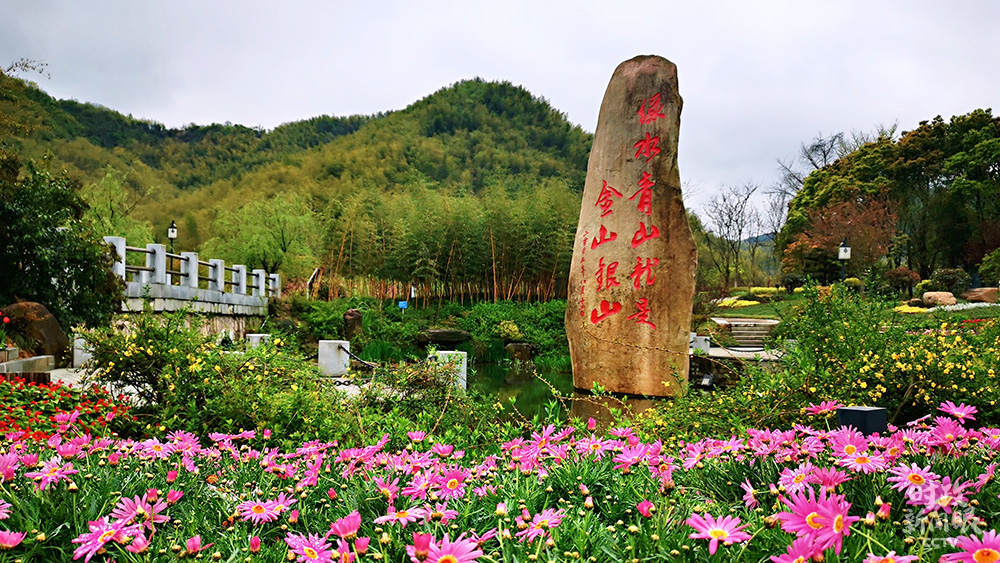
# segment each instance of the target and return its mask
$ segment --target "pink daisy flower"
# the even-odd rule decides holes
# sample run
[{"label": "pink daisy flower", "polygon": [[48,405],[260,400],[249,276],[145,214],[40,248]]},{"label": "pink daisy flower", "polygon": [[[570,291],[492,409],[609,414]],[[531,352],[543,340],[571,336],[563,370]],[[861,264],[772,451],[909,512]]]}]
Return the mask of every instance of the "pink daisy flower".
[{"label": "pink daisy flower", "polygon": [[834,546],[839,555],[843,538],[850,534],[850,525],[861,518],[847,515],[851,505],[840,495],[832,494],[828,495],[826,489],[821,489],[818,499],[813,489],[808,488],[808,496],[802,493],[793,493],[781,499],[792,511],[777,513],[776,518],[782,522],[782,529],[800,536],[809,536],[816,540],[822,550]]},{"label": "pink daisy flower", "polygon": [[428,556],[425,563],[471,563],[484,554],[478,547],[478,545],[475,541],[466,539],[460,535],[455,541],[451,541],[447,533],[445,534],[441,541],[430,545]]},{"label": "pink daisy flower", "polygon": [[343,539],[352,540],[356,538],[361,524],[361,517],[359,511],[354,511],[348,515],[332,523],[330,527],[330,533],[336,534]]},{"label": "pink daisy flower", "polygon": [[279,516],[279,512],[275,508],[273,502],[263,502],[254,500],[242,503],[235,508],[239,511],[243,521],[251,521],[254,525],[276,520]]},{"label": "pink daisy flower", "polygon": [[862,563],[910,563],[918,560],[918,556],[906,556],[896,555],[896,551],[892,551],[886,555],[876,555],[869,553],[867,558]]},{"label": "pink daisy flower", "polygon": [[379,492],[381,494],[387,499],[390,504],[397,498],[399,490],[399,479],[398,477],[390,483],[386,478],[386,480],[376,477],[373,481]]},{"label": "pink daisy flower", "polygon": [[83,557],[86,563],[95,555],[103,552],[105,545],[109,542],[123,542],[125,538],[136,534],[140,528],[136,526],[130,526],[125,522],[119,521],[109,522],[107,516],[98,520],[89,522],[88,526],[90,531],[79,536],[70,542],[82,544],[74,550],[74,560]]},{"label": "pink daisy flower", "polygon": [[833,492],[837,486],[851,480],[851,478],[844,472],[831,467],[829,468],[816,468],[811,475],[807,479],[808,483],[820,485],[828,491]]},{"label": "pink daisy flower", "polygon": [[953,562],[974,563],[983,563],[1000,561],[1000,541],[995,530],[988,530],[981,539],[974,536],[960,536],[953,539],[957,548],[962,549],[961,553],[944,554],[939,561],[943,563]]},{"label": "pink daisy flower", "polygon": [[943,402],[938,409],[952,416],[953,416],[961,422],[968,420],[976,420],[974,416],[978,411],[976,407],[972,406],[968,406],[962,403],[957,406],[951,401]]},{"label": "pink daisy flower", "polygon": [[651,517],[652,511],[656,507],[654,507],[653,503],[646,499],[645,499],[636,505],[636,507],[639,512],[642,516],[647,518]]},{"label": "pink daisy flower", "polygon": [[288,546],[290,551],[297,556],[296,560],[301,563],[316,561],[327,563],[331,563],[332,559],[331,545],[326,542],[324,537],[312,534],[307,536],[299,534],[288,533],[284,540]]},{"label": "pink daisy flower", "polygon": [[703,516],[699,514],[692,514],[685,522],[698,531],[689,535],[690,539],[709,539],[709,554],[714,555],[717,550],[720,540],[725,546],[751,539],[750,535],[742,531],[748,524],[739,527],[740,518],[732,516],[723,516],[717,519],[710,514]]},{"label": "pink daisy flower", "polygon": [[806,413],[812,415],[818,415],[833,412],[842,406],[836,401],[824,401],[817,405],[811,404],[806,409]]},{"label": "pink daisy flower", "polygon": [[806,462],[794,469],[787,468],[782,471],[779,476],[778,484],[784,486],[786,491],[795,492],[805,488],[809,478],[815,468],[811,463]]},{"label": "pink daisy flower", "polygon": [[78,470],[73,469],[73,463],[62,464],[60,457],[54,457],[44,463],[40,471],[25,473],[25,476],[39,482],[36,485],[36,490],[41,491],[45,489],[49,484],[56,483],[61,480],[70,480],[70,475],[78,473]]},{"label": "pink daisy flower", "polygon": [[434,545],[433,537],[426,533],[414,532],[412,536],[413,540],[413,545],[407,545],[405,549],[412,563],[422,563],[427,560],[431,549]]},{"label": "pink daisy flower", "polygon": [[803,536],[795,539],[787,549],[786,554],[770,557],[771,563],[805,563],[810,561],[816,555],[822,554],[823,550],[818,547],[815,539],[809,536]]},{"label": "pink daisy flower", "polygon": [[755,508],[760,505],[755,495],[758,491],[754,489],[748,478],[743,483],[741,483],[741,487],[744,491],[743,499],[745,504],[748,508]]},{"label": "pink daisy flower", "polygon": [[414,508],[407,510],[396,510],[393,506],[389,506],[387,515],[375,519],[374,523],[378,524],[387,523],[398,523],[404,528],[408,523],[412,523],[427,517],[426,510],[419,508]]},{"label": "pink daisy flower", "polygon": [[900,465],[889,470],[890,475],[887,479],[888,483],[892,483],[892,488],[903,492],[908,495],[912,491],[918,491],[930,485],[939,481],[940,476],[930,470],[930,466],[921,468],[912,462],[909,466],[905,465]]},{"label": "pink daisy flower", "polygon": [[6,519],[10,517],[10,510],[12,505],[8,503],[1,499],[0,500],[0,520]]},{"label": "pink daisy flower", "polygon": [[21,543],[26,536],[26,532],[0,531],[0,549],[6,550],[14,548]]},{"label": "pink daisy flower", "polygon": [[456,466],[450,466],[442,475],[434,479],[433,483],[436,487],[436,493],[441,499],[462,498],[465,493],[465,481],[470,475],[469,471],[464,468]]},{"label": "pink daisy flower", "polygon": [[515,537],[520,537],[522,542],[526,541],[530,543],[534,539],[538,537],[544,537],[550,529],[557,527],[565,516],[565,511],[561,509],[558,510],[546,509],[535,515],[530,522],[526,522],[527,516],[527,510],[522,517],[515,518],[517,522],[527,524],[527,527],[516,534]]},{"label": "pink daisy flower", "polygon": [[863,453],[846,456],[838,460],[838,464],[854,471],[866,474],[881,470],[885,468],[885,462],[881,455],[871,454],[864,452]]}]

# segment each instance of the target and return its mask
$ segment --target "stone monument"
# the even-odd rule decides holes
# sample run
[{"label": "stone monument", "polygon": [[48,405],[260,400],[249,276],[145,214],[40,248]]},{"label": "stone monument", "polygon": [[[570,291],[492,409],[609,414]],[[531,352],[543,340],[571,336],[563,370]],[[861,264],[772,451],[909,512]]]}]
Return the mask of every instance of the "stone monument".
[{"label": "stone monument", "polygon": [[688,375],[688,351],[697,264],[697,251],[682,200],[677,155],[681,103],[675,65],[658,56],[639,56],[617,66],[603,99],[590,158],[570,273],[566,321],[576,389],[589,390],[599,383],[606,391],[637,396],[670,396],[676,394]]}]

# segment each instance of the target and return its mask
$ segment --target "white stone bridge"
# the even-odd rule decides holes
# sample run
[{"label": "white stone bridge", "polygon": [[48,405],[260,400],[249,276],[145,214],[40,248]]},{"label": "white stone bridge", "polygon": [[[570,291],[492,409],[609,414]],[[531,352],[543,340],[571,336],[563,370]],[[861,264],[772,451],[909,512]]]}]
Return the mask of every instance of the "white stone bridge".
[{"label": "white stone bridge", "polygon": [[222,259],[200,260],[197,252],[169,253],[163,244],[147,244],[145,248],[128,246],[124,237],[104,237],[105,242],[115,247],[117,256],[113,271],[126,282],[125,296],[121,308],[122,313],[142,311],[147,298],[154,312],[178,311],[184,309],[207,314],[207,329],[213,332],[230,331],[234,337],[241,338],[248,332],[247,323],[267,315],[268,298],[281,296],[280,274],[266,272],[260,269],[249,271],[245,265],[226,265]]}]

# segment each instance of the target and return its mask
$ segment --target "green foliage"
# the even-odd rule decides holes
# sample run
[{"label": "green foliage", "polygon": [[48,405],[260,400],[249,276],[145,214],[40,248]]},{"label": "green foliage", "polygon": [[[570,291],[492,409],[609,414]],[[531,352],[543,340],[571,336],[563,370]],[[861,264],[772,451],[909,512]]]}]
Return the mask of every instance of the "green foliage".
[{"label": "green foliage", "polygon": [[11,303],[18,300],[35,301],[45,305],[66,331],[78,324],[97,326],[107,323],[122,300],[122,283],[111,271],[111,259],[103,244],[85,226],[82,219],[85,206],[77,193],[78,185],[63,176],[53,176],[30,161],[24,176],[19,178],[19,160],[15,154],[0,148],[0,262],[5,270],[0,288],[0,303]]},{"label": "green foliage", "polygon": [[781,278],[781,286],[789,293],[793,292],[798,288],[802,287],[806,284],[807,278],[801,274],[793,273],[784,273]]},{"label": "green foliage", "polygon": [[917,297],[921,297],[924,293],[932,291],[945,291],[945,287],[941,284],[930,279],[926,279],[917,283],[914,288],[914,295]]},{"label": "green foliage", "polygon": [[986,255],[979,267],[980,278],[985,286],[994,286],[1000,284],[1000,247]]},{"label": "green foliage", "polygon": [[849,277],[844,280],[844,285],[851,290],[859,293],[863,291],[864,287],[864,282],[860,279],[856,277]]},{"label": "green foliage", "polygon": [[[147,194],[131,216],[150,225],[159,240],[173,219],[181,226],[180,249],[211,251],[241,262],[281,267],[286,276],[308,275],[316,265],[325,268],[327,286],[335,297],[343,285],[374,278],[422,285],[426,292],[458,298],[495,293],[499,299],[520,296],[551,298],[564,292],[591,138],[543,100],[512,84],[470,80],[441,90],[401,111],[369,117],[318,117],[266,131],[230,124],[167,129],[160,124],[134,119],[94,105],[57,100],[19,80],[4,76],[0,78],[0,109],[11,114],[9,130],[15,131],[26,155],[51,153],[55,165],[88,183],[99,184],[110,167],[125,173],[123,189],[130,194]],[[302,243],[301,226],[289,223],[308,221],[311,238]],[[300,200],[283,210],[278,204],[292,193]],[[266,251],[255,254],[246,251],[250,244]]]},{"label": "green foliage", "polygon": [[865,299],[837,284],[825,296],[815,287],[806,288],[806,298],[785,318],[773,334],[777,341],[796,340],[795,346],[788,346],[775,367],[748,366],[737,384],[714,393],[695,391],[661,406],[644,421],[657,431],[681,439],[715,433],[726,433],[750,427],[788,427],[801,420],[804,405],[836,400],[844,405],[875,406],[887,408],[891,424],[915,419],[944,401],[962,402],[973,396],[980,407],[981,424],[996,424],[1000,419],[1000,382],[996,373],[1000,370],[1000,323],[995,319],[945,322],[941,317],[911,321],[891,312],[892,303]]},{"label": "green foliage", "polygon": [[993,117],[990,111],[978,109],[966,115],[954,116],[947,123],[939,116],[902,135],[897,142],[885,136],[864,145],[833,163],[811,173],[789,206],[788,220],[780,238],[787,243],[808,227],[809,213],[838,203],[884,197],[893,202],[899,229],[905,236],[905,248],[893,250],[905,259],[907,266],[926,278],[937,268],[952,266],[961,261],[977,265],[987,252],[996,247],[996,235],[1000,220],[1000,201],[996,197],[1000,184],[995,171],[1000,159],[1000,119]]},{"label": "green foliage", "polygon": [[970,288],[970,276],[964,269],[954,269],[939,269],[933,272],[931,279],[934,284],[955,295],[959,296]]},{"label": "green foliage", "polygon": [[125,174],[108,166],[105,176],[99,181],[86,185],[79,194],[87,206],[81,220],[97,237],[118,236],[125,237],[129,245],[141,247],[153,242],[150,224],[134,219],[131,214],[135,207],[146,194],[135,193],[128,187]]},{"label": "green foliage", "polygon": [[890,295],[897,295],[913,288],[920,280],[919,274],[907,268],[901,266],[896,268],[883,272],[880,282],[880,291],[885,294]]},{"label": "green foliage", "polygon": [[273,198],[267,201],[259,200],[252,201],[236,209],[221,212],[212,226],[213,237],[204,244],[204,253],[235,263],[246,264],[250,269],[261,268],[268,272],[276,272],[280,270],[290,276],[306,277],[314,264],[315,228],[315,217],[304,199],[292,193]]},{"label": "green foliage", "polygon": [[565,320],[566,302],[560,299],[547,302],[527,303],[501,302],[497,303],[484,302],[476,303],[458,322],[458,326],[470,332],[474,341],[486,345],[493,341],[514,340],[510,329],[511,323],[515,326],[521,336],[520,340],[537,345],[540,355],[565,353],[569,348],[565,333]]}]

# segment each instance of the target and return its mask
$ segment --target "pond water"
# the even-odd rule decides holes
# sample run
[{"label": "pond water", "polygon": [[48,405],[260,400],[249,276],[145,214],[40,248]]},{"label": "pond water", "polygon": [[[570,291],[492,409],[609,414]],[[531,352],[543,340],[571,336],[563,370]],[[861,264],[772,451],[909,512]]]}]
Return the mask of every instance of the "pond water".
[{"label": "pond water", "polygon": [[[568,372],[548,372],[531,369],[517,369],[511,362],[474,364],[468,377],[469,388],[488,396],[494,396],[504,405],[505,411],[510,409],[510,400],[514,398],[514,407],[525,417],[529,419],[536,414],[544,415],[546,406],[553,398],[552,388],[565,396],[572,396],[573,392],[572,374]],[[564,418],[567,413],[561,413]]]}]

